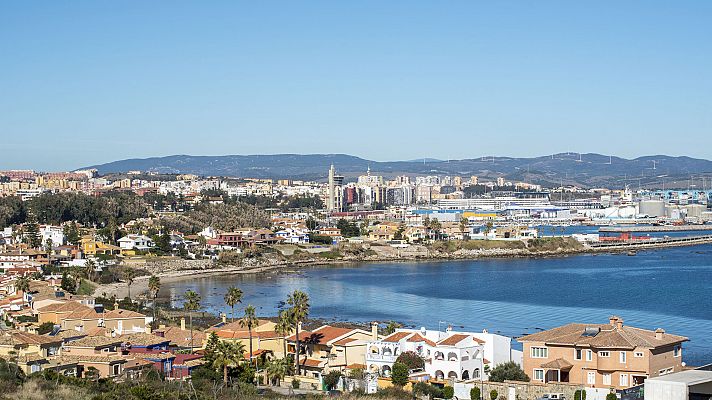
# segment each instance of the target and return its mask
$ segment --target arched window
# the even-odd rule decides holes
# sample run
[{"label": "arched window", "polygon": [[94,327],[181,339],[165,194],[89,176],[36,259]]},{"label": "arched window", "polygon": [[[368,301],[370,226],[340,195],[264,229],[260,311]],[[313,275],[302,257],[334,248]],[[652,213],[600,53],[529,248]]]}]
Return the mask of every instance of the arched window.
[{"label": "arched window", "polygon": [[450,371],[448,374],[448,378],[451,379],[456,379],[458,378],[458,374],[454,371]]},{"label": "arched window", "polygon": [[444,354],[442,352],[438,351],[436,352],[435,353],[434,358],[437,360],[444,360]]},{"label": "arched window", "polygon": [[462,375],[462,379],[464,380],[468,380],[469,378],[469,371],[465,370],[466,371],[463,371]]},{"label": "arched window", "polygon": [[370,350],[369,350],[371,354],[379,354],[379,348],[376,346],[371,346]]},{"label": "arched window", "polygon": [[383,355],[385,356],[389,356],[393,354],[392,350],[390,348],[386,347],[384,348],[383,349]]},{"label": "arched window", "polygon": [[379,367],[375,364],[371,364],[371,367],[370,365],[369,370],[370,372],[375,374],[379,372]]},{"label": "arched window", "polygon": [[456,353],[454,352],[449,352],[448,355],[448,361],[457,361],[458,359],[458,357]]},{"label": "arched window", "polygon": [[439,370],[438,369],[435,373],[435,378],[439,380],[440,380],[444,379],[444,375],[443,371]]},{"label": "arched window", "polygon": [[475,368],[473,372],[473,378],[475,379],[479,379],[480,377],[480,370],[479,368]]},{"label": "arched window", "polygon": [[388,365],[384,365],[381,370],[382,376],[387,377],[389,377],[391,374],[391,369]]}]

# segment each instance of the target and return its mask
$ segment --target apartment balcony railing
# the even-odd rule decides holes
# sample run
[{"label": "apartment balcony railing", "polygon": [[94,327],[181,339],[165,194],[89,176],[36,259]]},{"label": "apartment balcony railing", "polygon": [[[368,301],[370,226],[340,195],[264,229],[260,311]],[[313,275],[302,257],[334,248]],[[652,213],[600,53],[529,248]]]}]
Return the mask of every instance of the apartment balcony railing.
[{"label": "apartment balcony railing", "polygon": [[371,353],[367,353],[366,357],[367,361],[378,361],[391,362],[395,362],[398,356]]}]

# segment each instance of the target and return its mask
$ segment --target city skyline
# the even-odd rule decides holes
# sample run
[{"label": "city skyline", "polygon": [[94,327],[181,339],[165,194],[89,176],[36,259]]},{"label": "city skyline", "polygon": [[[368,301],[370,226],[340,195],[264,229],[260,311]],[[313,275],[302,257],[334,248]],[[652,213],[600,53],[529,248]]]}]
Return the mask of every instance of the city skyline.
[{"label": "city skyline", "polygon": [[337,4],[317,1],[295,4],[214,2],[209,8],[197,3],[129,3],[122,6],[87,2],[67,3],[7,3],[0,6],[0,50],[6,57],[0,68],[0,132],[4,156],[0,167],[63,170],[120,159],[182,154],[348,153],[375,160],[454,159],[496,154],[519,157],[570,151],[614,154],[628,158],[648,154],[684,155],[710,159],[712,51],[709,2],[689,1],[682,6],[648,2],[577,4],[565,2],[492,4],[453,1],[445,7],[424,2]]}]

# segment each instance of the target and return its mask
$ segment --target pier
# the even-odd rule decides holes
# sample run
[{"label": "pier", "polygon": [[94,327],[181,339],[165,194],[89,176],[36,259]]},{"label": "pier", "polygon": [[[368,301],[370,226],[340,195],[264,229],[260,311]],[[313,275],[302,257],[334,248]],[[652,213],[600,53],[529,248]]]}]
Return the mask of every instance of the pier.
[{"label": "pier", "polygon": [[603,226],[599,228],[599,232],[612,232],[616,233],[633,232],[670,232],[693,231],[712,231],[712,225],[671,225],[651,226],[647,225],[645,226]]}]

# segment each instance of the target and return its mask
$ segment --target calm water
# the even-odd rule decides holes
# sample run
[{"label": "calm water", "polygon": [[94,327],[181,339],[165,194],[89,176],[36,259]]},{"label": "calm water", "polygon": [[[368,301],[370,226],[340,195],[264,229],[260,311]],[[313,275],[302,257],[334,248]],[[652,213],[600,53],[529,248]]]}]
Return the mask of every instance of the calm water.
[{"label": "calm water", "polygon": [[290,273],[272,273],[255,276],[221,276],[186,280],[164,285],[161,295],[171,297],[179,305],[181,295],[190,288],[202,294],[205,309],[212,312],[228,311],[222,300],[227,287],[235,284],[245,292],[244,304],[253,304],[261,315],[276,315],[280,303],[295,289],[304,290],[311,296],[311,317],[350,321],[395,320],[413,326],[435,329],[451,324],[457,329],[480,330],[484,328],[510,336],[517,336],[575,321],[605,323],[610,314],[620,315],[627,324],[650,329],[662,327],[669,332],[690,337],[684,356],[685,361],[692,365],[712,362],[712,244],[642,252],[635,256],[604,254],[541,259],[499,259],[466,261],[366,264],[349,267],[313,268]]}]

